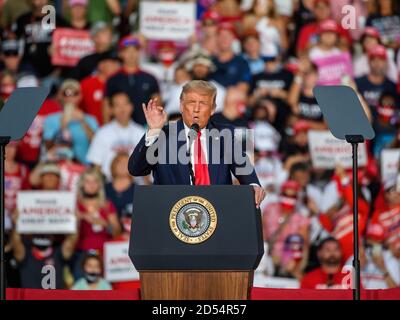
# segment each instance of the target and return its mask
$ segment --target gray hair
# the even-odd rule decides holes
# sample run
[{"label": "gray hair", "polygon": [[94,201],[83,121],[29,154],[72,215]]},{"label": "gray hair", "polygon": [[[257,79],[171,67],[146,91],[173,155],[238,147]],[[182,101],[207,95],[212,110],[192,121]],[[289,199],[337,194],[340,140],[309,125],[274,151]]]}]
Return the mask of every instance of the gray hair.
[{"label": "gray hair", "polygon": [[215,86],[215,85],[210,82],[201,80],[192,80],[187,83],[183,86],[182,91],[180,97],[180,101],[182,101],[184,97],[185,94],[189,92],[199,92],[199,93],[211,96],[212,98],[213,107],[215,108],[216,106],[216,100],[217,90]]}]

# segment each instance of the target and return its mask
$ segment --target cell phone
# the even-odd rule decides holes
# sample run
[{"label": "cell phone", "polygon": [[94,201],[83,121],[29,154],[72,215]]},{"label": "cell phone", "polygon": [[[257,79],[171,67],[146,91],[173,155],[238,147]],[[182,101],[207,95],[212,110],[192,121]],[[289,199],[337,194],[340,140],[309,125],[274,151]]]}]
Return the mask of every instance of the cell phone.
[{"label": "cell phone", "polygon": [[377,257],[381,256],[382,252],[382,245],[380,244],[374,244],[372,247],[372,256]]},{"label": "cell phone", "polygon": [[72,119],[72,114],[74,109],[74,105],[69,103],[64,105],[64,113],[65,117],[68,122]]}]

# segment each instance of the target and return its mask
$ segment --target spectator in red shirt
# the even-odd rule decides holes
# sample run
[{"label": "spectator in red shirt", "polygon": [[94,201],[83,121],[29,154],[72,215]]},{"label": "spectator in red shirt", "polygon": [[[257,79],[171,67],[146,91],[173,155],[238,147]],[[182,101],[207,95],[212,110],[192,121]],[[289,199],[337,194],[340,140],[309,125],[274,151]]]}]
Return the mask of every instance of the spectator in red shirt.
[{"label": "spectator in red shirt", "polygon": [[400,233],[400,193],[396,188],[396,183],[395,179],[391,179],[386,182],[384,188],[384,198],[385,200],[384,207],[377,207],[377,208],[373,215],[372,220],[373,223],[378,224],[383,227],[386,238],[390,238],[393,234]]},{"label": "spectator in red shirt", "polygon": [[346,273],[342,273],[342,254],[339,242],[334,238],[330,237],[322,241],[319,246],[317,255],[320,263],[320,267],[305,274],[301,282],[300,288],[304,289],[349,289],[349,284],[346,280]]},{"label": "spectator in red shirt", "polygon": [[7,230],[11,225],[11,215],[16,207],[16,199],[18,191],[25,189],[29,189],[29,184],[28,180],[29,172],[28,168],[24,165],[19,163],[15,160],[18,146],[17,142],[11,141],[6,147],[5,172],[5,196],[4,200],[5,212],[5,224]]},{"label": "spectator in red shirt", "polygon": [[104,184],[101,176],[96,169],[88,169],[82,175],[78,185],[78,218],[80,222],[80,236],[78,244],[78,249],[84,251],[95,250],[102,252],[104,243],[114,237],[118,236],[120,232],[120,225],[117,216],[115,207],[105,197]]},{"label": "spectator in red shirt", "polygon": [[[298,193],[300,189],[300,185],[296,181],[288,180],[281,186],[281,193],[279,198],[279,202],[273,202],[267,205],[263,211],[263,229],[264,239],[268,244],[269,251],[275,266],[276,274],[283,275],[289,274],[294,277],[298,277],[307,259],[307,248],[309,241],[309,219],[305,217],[301,214],[296,206],[298,202]],[[295,236],[300,239],[302,249],[301,252],[301,258],[297,260],[290,252],[291,242],[290,238]]]},{"label": "spectator in red shirt", "polygon": [[85,78],[81,81],[81,86],[82,96],[81,107],[84,112],[95,117],[97,120],[100,127],[103,123],[103,112],[102,108],[106,81],[120,69],[120,59],[112,52],[106,52],[98,55],[97,73],[96,73]]},{"label": "spectator in red shirt", "polygon": [[[18,160],[25,164],[30,168],[32,168],[38,163],[42,141],[44,121],[47,116],[62,111],[62,106],[58,102],[48,97],[44,102],[38,113],[34,119],[30,127],[18,145],[18,152],[17,156]],[[38,87],[40,84],[39,79],[35,76],[31,74],[26,74],[18,79],[17,83],[17,87]]]},{"label": "spectator in red shirt", "polygon": [[[340,196],[339,202],[324,214],[320,214],[319,218],[321,225],[340,243],[344,263],[353,253],[353,203],[352,180],[343,168],[337,167],[334,179],[337,183],[337,186]],[[364,233],[367,223],[369,211],[369,204],[363,197],[361,191],[358,201],[358,209],[359,237]]]},{"label": "spectator in red shirt", "polygon": [[[55,269],[55,283],[56,289],[61,289],[65,288],[64,268],[73,255],[77,238],[77,233],[68,235],[60,239],[56,234],[39,234],[21,235],[14,229],[11,234],[11,240],[14,257],[19,264],[21,279],[21,284],[23,288],[32,288],[43,289],[43,274],[41,273],[43,266],[52,265]],[[37,166],[32,174],[37,175],[39,180],[39,189],[45,191],[55,191],[59,190],[60,180],[60,170],[56,163],[44,163]],[[18,218],[18,211],[16,210],[13,216],[14,225]]]}]

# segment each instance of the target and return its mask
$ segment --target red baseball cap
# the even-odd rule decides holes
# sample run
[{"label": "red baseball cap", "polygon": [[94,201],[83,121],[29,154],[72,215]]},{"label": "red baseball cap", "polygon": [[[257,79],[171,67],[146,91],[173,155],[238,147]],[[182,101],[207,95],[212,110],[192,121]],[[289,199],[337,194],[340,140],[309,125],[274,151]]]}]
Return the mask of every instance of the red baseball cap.
[{"label": "red baseball cap", "polygon": [[380,58],[386,60],[387,60],[387,52],[386,47],[385,47],[381,45],[377,45],[373,47],[368,51],[368,57],[371,59],[376,58]]},{"label": "red baseball cap", "polygon": [[297,120],[293,126],[294,134],[296,134],[302,131],[308,131],[311,127],[308,121],[304,120],[299,120],[298,122]]},{"label": "red baseball cap", "polygon": [[376,28],[368,26],[369,27],[366,27],[363,33],[363,36],[367,36],[372,37],[378,39],[380,39],[380,34],[378,30]]},{"label": "red baseball cap", "polygon": [[202,21],[209,20],[210,20],[216,23],[219,22],[220,18],[219,14],[216,11],[210,10],[207,11],[202,14],[201,19]]},{"label": "red baseball cap", "polygon": [[176,45],[174,41],[170,41],[164,40],[166,41],[159,41],[157,44],[157,48],[158,50],[163,49],[169,48],[170,49],[176,49]]},{"label": "red baseball cap", "polygon": [[320,34],[324,32],[330,32],[339,33],[339,28],[338,24],[335,20],[331,19],[326,19],[328,20],[321,21],[318,27],[318,33]]},{"label": "red baseball cap", "polygon": [[119,49],[123,49],[130,46],[133,46],[137,48],[140,48],[140,41],[138,37],[130,35],[123,37],[119,42]]}]

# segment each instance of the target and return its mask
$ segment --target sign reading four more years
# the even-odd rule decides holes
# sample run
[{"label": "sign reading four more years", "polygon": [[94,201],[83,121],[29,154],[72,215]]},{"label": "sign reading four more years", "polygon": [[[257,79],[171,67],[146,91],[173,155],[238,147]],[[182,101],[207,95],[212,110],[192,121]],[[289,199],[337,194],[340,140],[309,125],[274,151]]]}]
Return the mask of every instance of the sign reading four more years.
[{"label": "sign reading four more years", "polygon": [[[347,169],[352,167],[352,148],[350,144],[343,140],[336,139],[329,131],[321,131],[311,130],[308,132],[309,148],[312,160],[313,167],[319,169],[334,169],[338,164]],[[359,145],[358,152],[358,163],[360,167],[365,166],[367,162],[367,155],[365,142]]]},{"label": "sign reading four more years", "polygon": [[77,224],[76,214],[75,210],[76,206],[76,197],[73,192],[51,191],[52,192],[40,191],[22,191],[17,194],[17,208],[19,214],[17,224],[17,232],[28,234],[70,234],[76,232]]}]

